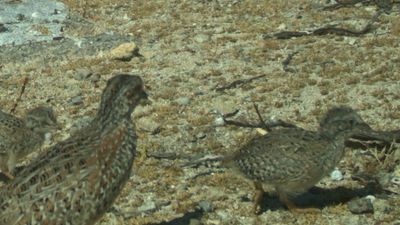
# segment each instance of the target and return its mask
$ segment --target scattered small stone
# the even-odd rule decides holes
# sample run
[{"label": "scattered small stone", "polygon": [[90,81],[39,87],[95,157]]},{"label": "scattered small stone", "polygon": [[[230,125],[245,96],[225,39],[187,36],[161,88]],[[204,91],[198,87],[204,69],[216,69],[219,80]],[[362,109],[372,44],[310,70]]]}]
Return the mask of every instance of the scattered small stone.
[{"label": "scattered small stone", "polygon": [[374,204],[374,202],[376,199],[376,197],[372,195],[367,195],[365,198],[370,200],[372,204],[373,202]]},{"label": "scattered small stone", "polygon": [[187,97],[179,97],[181,98],[176,99],[176,101],[179,105],[183,105],[185,106],[190,104],[190,99]]},{"label": "scattered small stone", "polygon": [[79,68],[78,70],[77,68],[74,78],[77,80],[83,80],[91,76],[92,75],[92,71],[87,68]]},{"label": "scattered small stone", "polygon": [[206,136],[207,135],[203,132],[199,132],[196,136],[197,139],[204,139]]},{"label": "scattered small stone", "polygon": [[220,34],[224,32],[224,28],[222,27],[217,27],[216,29],[215,27],[215,32],[213,33]]},{"label": "scattered small stone", "polygon": [[198,204],[198,207],[204,212],[210,212],[214,211],[214,207],[211,202],[204,200],[202,202],[201,200]]},{"label": "scattered small stone", "polygon": [[47,133],[45,133],[45,143],[48,144],[50,143],[52,138],[52,134],[49,132]]},{"label": "scattered small stone", "polygon": [[210,40],[210,36],[205,34],[199,34],[195,36],[194,39],[195,41],[199,43],[203,43],[208,41]]},{"label": "scattered small stone", "polygon": [[268,132],[264,129],[260,128],[256,128],[256,130],[259,134],[263,136],[267,134]]},{"label": "scattered small stone", "polygon": [[224,119],[221,117],[219,117],[214,120],[214,124],[217,126],[223,126],[225,123]]},{"label": "scattered small stone", "polygon": [[343,175],[339,169],[337,168],[336,168],[331,172],[330,176],[332,180],[337,181],[343,180]]},{"label": "scattered small stone", "polygon": [[229,214],[225,211],[219,210],[218,209],[217,214],[219,217],[221,221],[225,221],[229,218]]},{"label": "scattered small stone", "polygon": [[351,201],[347,203],[348,209],[354,214],[372,213],[374,212],[374,208],[372,203],[370,199],[366,198],[356,198],[358,199],[351,200]]},{"label": "scattered small stone", "polygon": [[155,202],[151,201],[145,201],[145,203],[139,207],[138,208],[137,210],[140,212],[146,212],[151,211],[156,209],[156,205]]},{"label": "scattered small stone", "polygon": [[112,59],[124,61],[128,61],[132,59],[132,58],[136,56],[140,56],[139,52],[139,48],[137,47],[135,43],[131,42],[129,43],[124,43],[115,48],[111,50],[110,55]]},{"label": "scattered small stone", "polygon": [[160,129],[160,125],[156,122],[150,118],[146,117],[141,117],[137,122],[137,127],[147,132],[153,133],[157,133],[156,131]]},{"label": "scattered small stone", "polygon": [[77,95],[79,96],[76,96],[70,99],[69,104],[72,105],[79,105],[83,103],[83,99],[81,95]]}]

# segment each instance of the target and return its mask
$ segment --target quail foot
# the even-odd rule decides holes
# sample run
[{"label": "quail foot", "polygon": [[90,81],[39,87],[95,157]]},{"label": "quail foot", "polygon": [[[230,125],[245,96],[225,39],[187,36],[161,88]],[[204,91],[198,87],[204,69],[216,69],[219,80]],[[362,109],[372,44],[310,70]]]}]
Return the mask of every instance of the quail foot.
[{"label": "quail foot", "polygon": [[292,203],[291,198],[305,192],[330,173],[343,157],[345,146],[345,141],[355,134],[371,129],[353,109],[346,107],[335,107],[328,111],[320,123],[320,127],[318,132],[310,131],[298,128],[285,128],[273,130],[265,136],[255,138],[246,144],[235,154],[227,158],[224,163],[225,164],[244,175],[255,183],[256,190],[255,199],[255,212],[258,213],[260,209],[259,204],[262,199],[263,193],[263,183],[274,187],[280,200],[291,210],[298,212],[301,211],[308,211],[315,212],[315,210],[299,209]]},{"label": "quail foot", "polygon": [[39,106],[27,112],[25,118],[20,119],[4,112],[0,111],[0,168],[3,174],[4,174],[10,179],[14,179],[13,175],[15,166],[18,162],[29,154],[38,149],[43,143],[45,139],[45,134],[58,128],[56,117],[52,109],[48,107]]},{"label": "quail foot", "polygon": [[15,225],[58,225],[62,224],[77,225],[92,225],[106,212],[119,194],[130,176],[136,149],[136,141],[135,128],[131,118],[131,114],[140,101],[147,97],[143,87],[143,82],[140,76],[120,74],[108,80],[106,87],[103,91],[99,108],[97,114],[88,126],[76,132],[69,138],[50,147],[46,153],[37,158],[20,172],[12,182],[6,184],[0,191],[0,224]]}]

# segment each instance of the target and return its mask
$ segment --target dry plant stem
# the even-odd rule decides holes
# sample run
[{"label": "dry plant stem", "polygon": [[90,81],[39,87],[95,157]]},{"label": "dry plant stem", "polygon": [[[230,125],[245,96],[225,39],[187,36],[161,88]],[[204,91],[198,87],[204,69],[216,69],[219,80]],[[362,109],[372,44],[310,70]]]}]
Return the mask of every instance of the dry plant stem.
[{"label": "dry plant stem", "polygon": [[257,115],[259,119],[261,125],[263,125],[263,126],[267,131],[271,131],[270,126],[269,128],[263,119],[259,111],[258,106],[257,104],[253,103],[253,105],[255,109]]},{"label": "dry plant stem", "polygon": [[256,76],[251,78],[245,79],[236,80],[229,84],[221,87],[215,88],[215,90],[220,92],[228,89],[232,89],[237,87],[238,86],[248,83],[253,82],[251,81],[267,76],[264,74],[262,75]]},{"label": "dry plant stem", "polygon": [[[378,18],[381,13],[379,10],[370,20],[363,29],[359,30],[355,30],[337,27],[331,26],[330,25],[315,29],[311,31],[284,31],[273,34],[272,37],[274,37],[278,39],[290,39],[294,37],[309,36],[313,35],[316,36],[326,35],[331,34],[341,36],[353,36],[357,37],[366,34],[372,30],[372,25]],[[264,39],[272,38],[270,37],[272,36],[266,34]]]},{"label": "dry plant stem", "polygon": [[24,94],[27,84],[29,80],[28,76],[27,78],[26,76],[23,80],[23,81],[20,93],[13,107],[10,111],[10,113],[13,113],[11,114],[15,113],[16,107],[17,109],[18,104],[21,100],[22,99],[22,95]]}]

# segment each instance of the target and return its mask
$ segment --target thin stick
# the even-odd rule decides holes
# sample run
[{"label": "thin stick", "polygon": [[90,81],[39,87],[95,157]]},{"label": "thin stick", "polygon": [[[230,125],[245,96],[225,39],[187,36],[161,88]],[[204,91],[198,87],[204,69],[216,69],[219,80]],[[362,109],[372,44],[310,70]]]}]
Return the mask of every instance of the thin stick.
[{"label": "thin stick", "polygon": [[26,76],[23,81],[22,87],[18,98],[17,99],[13,107],[10,111],[12,114],[15,113],[16,107],[17,109],[18,104],[21,100],[22,99],[22,95],[24,94],[27,84],[29,80],[30,79]]},{"label": "thin stick", "polygon": [[257,115],[260,121],[260,123],[263,127],[264,128],[269,132],[271,131],[270,127],[268,126],[267,125],[263,119],[259,111],[258,106],[257,104],[253,103],[253,105],[255,109]]}]

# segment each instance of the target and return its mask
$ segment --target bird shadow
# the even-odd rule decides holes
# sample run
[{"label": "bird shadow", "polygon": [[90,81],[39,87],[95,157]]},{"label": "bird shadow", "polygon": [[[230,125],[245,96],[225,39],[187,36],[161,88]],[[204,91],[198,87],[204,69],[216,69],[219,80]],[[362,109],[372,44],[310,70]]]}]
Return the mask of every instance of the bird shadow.
[{"label": "bird shadow", "polygon": [[[317,187],[313,187],[307,192],[295,197],[291,199],[295,205],[301,208],[313,208],[322,209],[325,207],[340,204],[346,203],[352,199],[357,198],[364,197],[368,195],[376,195],[382,193],[382,189],[375,184],[367,184],[365,187],[353,189],[344,187],[339,187],[331,189],[326,189]],[[265,193],[262,200],[260,214],[268,210],[274,211],[281,210],[286,207],[281,202],[277,196],[270,193]]]},{"label": "bird shadow", "polygon": [[184,225],[191,224],[191,220],[195,219],[200,220],[204,213],[202,210],[198,209],[197,210],[190,212],[185,213],[182,217],[177,218],[167,222],[154,223],[148,224],[146,225]]}]

